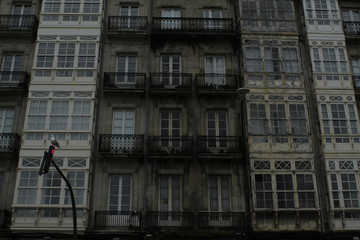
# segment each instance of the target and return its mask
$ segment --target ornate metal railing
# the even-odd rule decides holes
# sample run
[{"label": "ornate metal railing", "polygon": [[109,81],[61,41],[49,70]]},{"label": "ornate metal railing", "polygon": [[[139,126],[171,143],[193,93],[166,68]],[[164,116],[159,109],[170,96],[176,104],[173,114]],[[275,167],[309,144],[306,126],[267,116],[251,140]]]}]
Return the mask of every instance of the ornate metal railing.
[{"label": "ornate metal railing", "polygon": [[199,212],[199,228],[207,228],[228,229],[241,230],[245,230],[245,213],[243,212]]},{"label": "ornate metal railing", "polygon": [[23,71],[0,71],[0,88],[25,87],[27,86],[29,82],[29,78],[30,78],[28,73]]},{"label": "ornate metal railing", "polygon": [[183,88],[187,88],[191,89],[191,85],[192,75],[189,73],[150,73],[151,85],[152,88],[161,88],[168,89]]},{"label": "ornate metal railing", "polygon": [[34,30],[36,29],[38,25],[38,21],[35,15],[0,15],[0,30]]},{"label": "ornate metal railing", "polygon": [[234,89],[236,90],[238,85],[237,82],[237,75],[235,74],[217,74],[213,73],[215,74],[196,74],[196,83],[198,88],[205,88],[226,89]]},{"label": "ornate metal railing", "polygon": [[120,229],[125,230],[123,229],[134,230],[139,230],[141,226],[141,220],[142,216],[141,212],[133,211],[95,211],[95,221],[94,228],[97,230],[113,230]]},{"label": "ornate metal railing", "polygon": [[149,211],[145,213],[145,224],[147,229],[189,229],[193,228],[194,221],[194,216],[193,212],[173,211]]},{"label": "ornate metal railing", "polygon": [[108,19],[108,30],[123,31],[142,31],[147,30],[148,24],[148,20],[146,16],[109,16]]},{"label": "ornate metal railing", "polygon": [[0,152],[13,152],[17,151],[20,145],[20,136],[14,133],[0,133]]},{"label": "ornate metal railing", "polygon": [[170,18],[154,17],[152,24],[152,29],[158,31],[183,31],[200,32],[198,31],[205,32],[230,32],[234,30],[233,19],[227,18]]},{"label": "ornate metal railing", "polygon": [[238,136],[198,136],[198,152],[201,153],[225,154],[228,153],[241,153],[241,142],[240,144],[241,138]]},{"label": "ornate metal railing", "polygon": [[185,153],[192,153],[192,148],[193,138],[190,136],[181,136],[177,137],[171,136],[149,136],[149,152],[156,153],[166,153],[170,154]]},{"label": "ornate metal railing", "polygon": [[128,135],[106,134],[101,134],[100,137],[100,143],[99,152],[118,153],[141,153],[143,150],[144,140],[144,136],[142,135]]},{"label": "ornate metal railing", "polygon": [[360,34],[360,23],[359,21],[347,22],[349,21],[344,21],[343,24],[344,33],[347,34],[351,35],[355,35]]},{"label": "ornate metal railing", "polygon": [[146,77],[146,73],[132,73],[112,72],[108,72],[104,73],[104,88],[111,89],[144,89],[144,85]]},{"label": "ornate metal railing", "polygon": [[0,229],[6,229],[8,224],[10,224],[10,217],[11,213],[7,210],[0,210]]},{"label": "ornate metal railing", "polygon": [[360,76],[354,76],[352,77],[353,81],[353,85],[355,89],[356,90],[360,90]]}]

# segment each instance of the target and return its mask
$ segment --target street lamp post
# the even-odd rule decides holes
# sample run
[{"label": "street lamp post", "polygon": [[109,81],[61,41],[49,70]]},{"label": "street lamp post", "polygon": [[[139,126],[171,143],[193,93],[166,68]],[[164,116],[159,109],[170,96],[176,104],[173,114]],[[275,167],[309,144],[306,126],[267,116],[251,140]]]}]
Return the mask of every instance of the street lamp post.
[{"label": "street lamp post", "polygon": [[55,151],[55,146],[60,147],[55,139],[55,143],[54,145],[52,140],[52,145],[49,146],[49,150],[44,152],[44,154],[40,168],[39,173],[40,177],[43,173],[44,174],[48,173],[50,166],[50,164],[52,164],[66,183],[67,187],[68,187],[71,199],[72,204],[73,222],[73,240],[77,240],[77,219],[76,210],[75,199],[72,187],[69,181],[57,165],[53,160],[53,155]]}]

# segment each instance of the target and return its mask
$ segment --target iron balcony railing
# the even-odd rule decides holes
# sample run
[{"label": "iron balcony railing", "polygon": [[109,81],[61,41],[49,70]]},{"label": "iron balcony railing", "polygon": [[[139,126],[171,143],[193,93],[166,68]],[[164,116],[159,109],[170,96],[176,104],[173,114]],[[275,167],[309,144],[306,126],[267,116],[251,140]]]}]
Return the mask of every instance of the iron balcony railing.
[{"label": "iron balcony railing", "polygon": [[156,153],[166,153],[170,154],[187,153],[192,153],[192,148],[193,138],[190,136],[177,136],[179,137],[171,136],[149,136],[149,152]]},{"label": "iron balcony railing", "polygon": [[211,74],[196,74],[196,80],[197,88],[203,88],[212,89],[210,88],[217,89],[232,89],[236,90],[238,85],[237,82],[237,75],[235,74],[219,74],[213,73]]},{"label": "iron balcony railing", "polygon": [[7,210],[0,210],[0,229],[6,229],[7,227],[10,223],[10,217],[11,213]]},{"label": "iron balcony railing", "polygon": [[186,88],[191,89],[192,75],[189,73],[150,73],[151,85],[152,88],[174,89],[182,88]]},{"label": "iron balcony railing", "polygon": [[20,146],[20,136],[15,133],[0,133],[0,152],[16,152]]},{"label": "iron balcony railing", "polygon": [[344,21],[343,24],[344,33],[347,34],[352,35],[356,35],[360,34],[360,21]]},{"label": "iron balcony railing", "polygon": [[153,17],[152,29],[158,31],[164,31],[179,32],[183,31],[194,32],[231,32],[234,30],[233,19],[227,18],[173,18]]},{"label": "iron balcony railing", "polygon": [[147,30],[148,24],[148,20],[146,16],[109,16],[108,19],[108,30],[117,31],[143,31]]},{"label": "iron balcony railing", "polygon": [[242,152],[240,147],[241,145],[241,138],[238,136],[198,136],[198,152],[201,153],[207,153],[220,154],[233,153],[237,154]]},{"label": "iron balcony railing", "polygon": [[199,228],[211,228],[222,229],[241,230],[245,230],[246,226],[245,225],[245,213],[243,212],[199,212]]},{"label": "iron balcony railing", "polygon": [[144,85],[146,77],[146,73],[134,73],[114,72],[108,72],[104,73],[104,88],[107,89],[144,89]]},{"label": "iron balcony railing", "polygon": [[0,30],[34,30],[36,29],[38,25],[38,21],[35,15],[0,15]]},{"label": "iron balcony railing", "polygon": [[29,82],[29,78],[30,78],[28,73],[23,71],[0,71],[0,88],[10,88],[25,87],[27,86]]},{"label": "iron balcony railing", "polygon": [[94,226],[95,230],[126,230],[124,229],[131,230],[139,230],[141,225],[141,220],[142,216],[141,212],[133,211],[95,211],[95,222]]},{"label": "iron balcony railing", "polygon": [[143,150],[144,141],[144,137],[143,135],[139,135],[129,134],[130,135],[122,134],[101,134],[100,137],[100,143],[99,152],[108,153],[141,153]]},{"label": "iron balcony railing", "polygon": [[149,211],[145,213],[145,223],[146,229],[192,229],[194,225],[194,216],[193,212],[179,211]]},{"label": "iron balcony railing", "polygon": [[353,79],[353,85],[355,89],[356,90],[360,90],[360,76],[354,76],[352,77]]}]

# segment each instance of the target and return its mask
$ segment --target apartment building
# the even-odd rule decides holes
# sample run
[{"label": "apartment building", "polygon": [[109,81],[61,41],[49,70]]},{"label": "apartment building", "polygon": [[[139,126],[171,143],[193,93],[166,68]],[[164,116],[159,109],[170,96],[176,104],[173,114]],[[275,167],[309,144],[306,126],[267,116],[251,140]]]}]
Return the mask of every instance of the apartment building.
[{"label": "apartment building", "polygon": [[0,5],[0,87],[1,138],[0,193],[0,239],[71,239],[73,232],[73,214],[69,190],[56,169],[51,167],[49,173],[38,175],[43,154],[48,148],[52,134],[62,147],[55,151],[54,160],[71,184],[75,195],[77,230],[79,239],[298,239],[306,237],[312,239],[355,239],[360,236],[360,136],[359,132],[360,20],[360,2],[352,0],[202,0],[195,1],[145,0],[61,0],[25,1],[1,0]]}]

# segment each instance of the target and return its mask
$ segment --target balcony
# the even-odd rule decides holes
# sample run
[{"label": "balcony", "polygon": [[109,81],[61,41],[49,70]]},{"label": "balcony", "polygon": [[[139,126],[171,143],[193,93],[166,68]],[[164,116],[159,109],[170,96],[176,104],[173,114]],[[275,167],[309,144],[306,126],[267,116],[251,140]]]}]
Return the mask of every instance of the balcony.
[{"label": "balcony", "polygon": [[149,151],[151,154],[176,155],[181,155],[192,154],[193,144],[193,138],[190,136],[181,136],[177,137],[171,136],[149,136]]},{"label": "balcony", "polygon": [[352,77],[353,81],[354,90],[356,91],[360,91],[360,76],[354,76]]},{"label": "balcony", "polygon": [[7,210],[0,210],[0,229],[6,229],[10,223],[10,217],[11,215],[9,211]]},{"label": "balcony", "polygon": [[163,94],[167,94],[167,93],[172,95],[175,94],[191,94],[192,88],[192,75],[189,73],[150,73],[150,82],[151,92],[154,93]]},{"label": "balcony", "polygon": [[7,90],[5,91],[12,90],[22,90],[27,89],[29,82],[30,77],[28,73],[23,71],[0,71],[0,91],[3,90]]},{"label": "balcony", "polygon": [[20,37],[20,39],[23,39],[27,37],[34,37],[36,36],[36,32],[38,25],[38,21],[35,15],[0,15],[0,36],[5,37]]},{"label": "balcony", "polygon": [[291,210],[265,211],[256,211],[252,213],[252,217],[253,229],[257,231],[268,231],[270,228],[274,231],[297,230],[317,231],[321,229],[320,222],[320,212],[317,210],[311,210],[306,209],[302,210]]},{"label": "balcony", "polygon": [[245,213],[243,212],[199,212],[199,228],[213,228],[218,229],[235,230],[239,231],[240,230],[244,230],[246,229],[245,218]]},{"label": "balcony", "polygon": [[0,133],[0,153],[10,153],[17,152],[20,146],[20,140],[21,140],[20,136],[14,133]]},{"label": "balcony", "polygon": [[198,33],[196,34],[203,33],[234,33],[234,28],[233,19],[229,18],[170,18],[154,17],[152,24],[152,32],[158,32],[187,33],[185,32],[192,33]]},{"label": "balcony", "polygon": [[144,136],[142,135],[134,135],[130,134],[128,135],[106,134],[100,134],[100,140],[99,151],[100,153],[123,154],[141,154],[143,151],[144,140]]},{"label": "balcony", "polygon": [[297,29],[295,20],[285,20],[277,19],[279,20],[271,19],[272,20],[267,19],[261,20],[263,19],[246,19],[242,18],[240,22],[241,26],[241,31],[244,32],[275,32],[280,33],[278,32],[289,33],[296,33]]},{"label": "balcony", "polygon": [[145,84],[146,74],[144,73],[132,73],[110,72],[106,72],[108,73],[104,73],[104,92],[109,93],[144,93],[145,89]]},{"label": "balcony", "polygon": [[336,230],[359,230],[360,222],[360,212],[358,208],[354,208],[356,209],[351,209],[333,210],[330,212],[331,220],[331,229]]},{"label": "balcony", "polygon": [[198,93],[203,94],[213,94],[217,95],[222,94],[228,94],[237,95],[236,90],[238,87],[237,79],[237,75],[235,74],[218,74],[215,73],[211,74],[196,74],[196,88]]},{"label": "balcony", "polygon": [[95,211],[95,222],[94,226],[95,230],[103,230],[107,231],[116,230],[120,230],[124,231],[129,230],[140,230],[140,227],[142,215],[141,212],[131,211]]},{"label": "balcony", "polygon": [[145,215],[145,221],[146,229],[156,230],[163,229],[192,229],[194,226],[194,216],[193,212],[171,211],[148,211]]},{"label": "balcony", "polygon": [[127,37],[125,38],[134,37],[140,37],[146,36],[147,31],[148,27],[148,18],[145,16],[109,16],[108,18],[108,22],[107,33],[109,37]]},{"label": "balcony", "polygon": [[344,21],[343,24],[344,33],[347,35],[360,35],[360,22],[358,21],[351,21],[353,22]]},{"label": "balcony", "polygon": [[233,154],[238,155],[242,153],[241,144],[241,138],[238,136],[199,136],[198,139],[198,152],[202,154],[213,154],[217,156],[215,157],[224,156],[228,156]]}]

